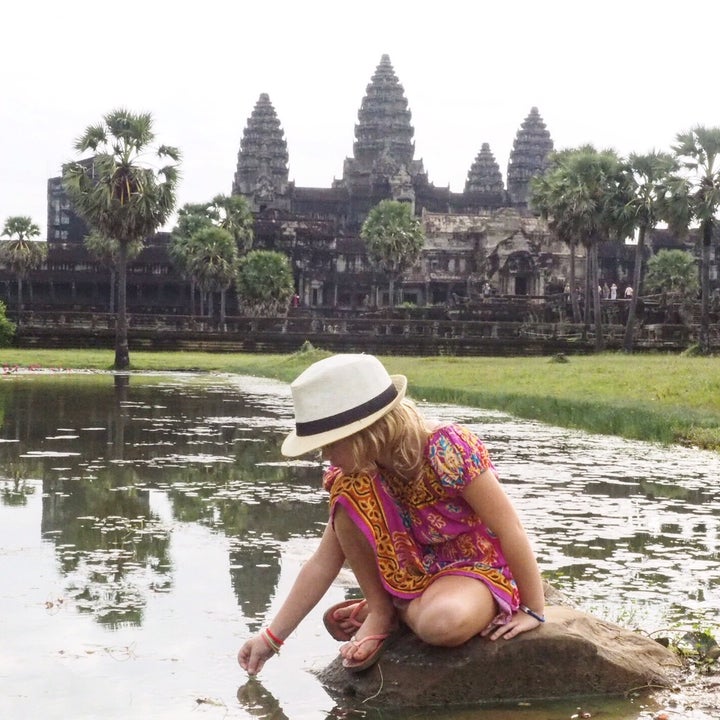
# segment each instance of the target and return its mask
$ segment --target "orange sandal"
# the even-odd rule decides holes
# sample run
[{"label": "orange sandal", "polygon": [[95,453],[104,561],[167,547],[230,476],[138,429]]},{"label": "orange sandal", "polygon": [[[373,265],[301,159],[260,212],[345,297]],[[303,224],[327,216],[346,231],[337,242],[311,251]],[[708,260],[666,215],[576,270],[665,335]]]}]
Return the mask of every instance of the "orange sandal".
[{"label": "orange sandal", "polygon": [[343,659],[342,663],[343,667],[354,672],[359,672],[368,669],[378,662],[382,654],[388,647],[388,640],[393,633],[385,633],[381,634],[370,635],[360,640],[351,639],[350,642],[355,648],[359,648],[365,643],[374,640],[377,644],[374,650],[366,657],[361,660],[356,662],[352,660]]},{"label": "orange sandal", "polygon": [[[349,623],[356,629],[360,628],[363,623],[356,618],[358,614],[366,607],[367,603],[365,599],[352,599],[332,605],[323,615],[323,622],[330,635],[337,640],[346,642],[352,640],[353,636],[341,627],[340,622]],[[353,605],[355,606],[349,615],[341,620],[335,617],[336,611]]]}]

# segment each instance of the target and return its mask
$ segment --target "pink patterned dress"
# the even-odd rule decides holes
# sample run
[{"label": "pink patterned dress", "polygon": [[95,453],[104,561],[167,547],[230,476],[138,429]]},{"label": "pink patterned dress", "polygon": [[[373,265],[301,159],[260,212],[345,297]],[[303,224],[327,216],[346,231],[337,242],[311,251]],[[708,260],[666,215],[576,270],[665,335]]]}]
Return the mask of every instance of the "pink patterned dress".
[{"label": "pink patterned dress", "polygon": [[340,468],[332,466],[324,474],[324,487],[330,491],[331,521],[338,504],[342,505],[373,546],[384,586],[394,596],[405,599],[417,598],[436,578],[445,575],[462,575],[476,578],[486,584],[496,600],[500,616],[507,620],[519,606],[519,594],[505,559],[498,539],[480,519],[462,496],[463,489],[485,470],[494,469],[483,442],[465,426],[450,424],[438,428],[430,435],[425,450],[423,467],[418,477],[410,483],[384,469],[373,475],[344,475]]}]

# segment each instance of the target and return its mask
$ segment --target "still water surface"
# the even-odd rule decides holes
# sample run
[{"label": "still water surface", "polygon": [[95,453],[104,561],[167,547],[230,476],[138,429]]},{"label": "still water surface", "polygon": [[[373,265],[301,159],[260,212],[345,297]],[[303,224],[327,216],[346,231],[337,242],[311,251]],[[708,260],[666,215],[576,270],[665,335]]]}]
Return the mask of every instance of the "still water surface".
[{"label": "still water surface", "polygon": [[[300,565],[318,543],[327,514],[319,460],[283,461],[279,445],[292,423],[288,386],[259,378],[201,375],[123,375],[89,374],[10,376],[0,377],[0,719],[181,720],[199,718],[326,720],[333,718],[391,718],[388,713],[359,702],[352,707],[337,707],[311,672],[333,660],[339,646],[323,631],[322,610],[354,588],[352,575],[343,575],[256,681],[248,682],[234,659],[242,640],[259,629],[284,597]],[[481,434],[533,540],[544,576],[582,609],[630,628],[661,634],[700,626],[720,634],[720,456],[701,451],[607,438],[519,420],[501,413],[454,406],[425,405],[429,415],[465,422]],[[576,700],[524,707],[403,713],[396,717],[441,720],[561,720],[583,711],[612,720],[651,718],[652,703],[638,698],[618,701]]]}]

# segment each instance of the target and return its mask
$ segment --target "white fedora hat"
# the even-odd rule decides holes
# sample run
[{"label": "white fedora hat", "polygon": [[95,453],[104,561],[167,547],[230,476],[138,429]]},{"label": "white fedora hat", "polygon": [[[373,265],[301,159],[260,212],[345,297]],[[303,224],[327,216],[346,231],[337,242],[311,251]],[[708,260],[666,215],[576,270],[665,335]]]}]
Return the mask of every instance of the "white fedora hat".
[{"label": "white fedora hat", "polygon": [[281,448],[282,454],[289,457],[297,456],[345,438],[367,427],[387,413],[399,403],[406,394],[407,380],[403,375],[390,375],[378,359],[371,355],[361,354],[338,354],[314,363],[301,374],[290,386],[295,410],[295,429],[285,439]]}]

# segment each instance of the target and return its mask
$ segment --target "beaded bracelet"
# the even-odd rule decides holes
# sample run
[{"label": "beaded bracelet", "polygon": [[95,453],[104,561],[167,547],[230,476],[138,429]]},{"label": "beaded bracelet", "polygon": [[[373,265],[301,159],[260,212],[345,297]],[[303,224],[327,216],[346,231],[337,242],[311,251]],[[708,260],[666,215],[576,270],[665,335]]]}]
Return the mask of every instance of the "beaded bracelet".
[{"label": "beaded bracelet", "polygon": [[519,607],[520,610],[534,618],[543,624],[545,621],[545,617],[535,612],[527,606],[522,603]]},{"label": "beaded bracelet", "polygon": [[279,654],[281,646],[285,642],[278,638],[267,628],[262,631],[261,635],[263,639],[268,646],[275,654]]}]

